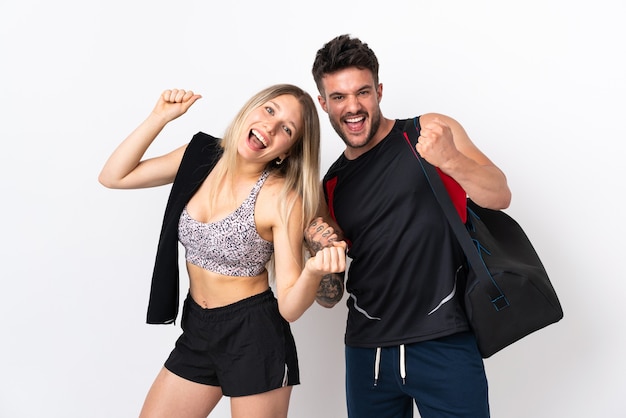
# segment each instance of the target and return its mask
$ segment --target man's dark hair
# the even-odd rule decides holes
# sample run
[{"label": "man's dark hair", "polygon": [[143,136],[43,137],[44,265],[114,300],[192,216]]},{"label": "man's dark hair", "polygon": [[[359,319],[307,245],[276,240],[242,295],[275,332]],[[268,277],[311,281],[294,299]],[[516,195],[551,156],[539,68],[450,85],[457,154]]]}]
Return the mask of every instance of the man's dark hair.
[{"label": "man's dark hair", "polygon": [[375,85],[378,85],[378,76],[379,64],[376,55],[367,45],[357,38],[351,38],[349,35],[345,34],[336,37],[327,43],[317,52],[312,69],[313,78],[320,94],[324,95],[322,83],[322,78],[326,75],[346,68],[353,67],[370,70],[374,79]]}]

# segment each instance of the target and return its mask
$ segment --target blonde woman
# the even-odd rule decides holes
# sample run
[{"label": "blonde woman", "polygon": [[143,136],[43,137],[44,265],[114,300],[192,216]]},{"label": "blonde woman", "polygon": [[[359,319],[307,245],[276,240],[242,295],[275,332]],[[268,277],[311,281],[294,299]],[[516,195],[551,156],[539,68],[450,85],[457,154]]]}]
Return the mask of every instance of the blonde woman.
[{"label": "blonde woman", "polygon": [[[265,88],[246,102],[221,139],[200,132],[187,144],[159,157],[144,159],[145,152],[167,123],[184,114],[201,96],[185,90],[167,90],[162,93],[152,112],[114,151],[102,169],[99,180],[106,187],[118,189],[146,188],[173,183],[166,208],[154,267],[147,319],[147,323],[174,323],[179,310],[178,241],[184,247],[189,283],[189,292],[183,306],[181,325],[183,332],[150,389],[141,412],[141,417],[207,417],[223,396],[230,396],[232,417],[286,417],[292,385],[300,384],[297,355],[289,323],[298,319],[313,302],[322,276],[345,270],[345,242],[335,242],[307,259],[303,255],[303,231],[315,215],[319,201],[319,121],[314,102],[308,94],[296,86],[284,84]],[[270,286],[270,272],[275,279],[276,296]]]}]

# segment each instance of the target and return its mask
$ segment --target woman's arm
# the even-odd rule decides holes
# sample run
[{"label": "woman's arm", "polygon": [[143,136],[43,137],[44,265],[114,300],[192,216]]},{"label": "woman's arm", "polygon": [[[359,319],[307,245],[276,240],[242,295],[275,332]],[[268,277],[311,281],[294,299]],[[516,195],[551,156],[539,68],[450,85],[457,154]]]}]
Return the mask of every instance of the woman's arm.
[{"label": "woman's arm", "polygon": [[315,301],[322,278],[329,273],[339,273],[345,271],[346,259],[346,244],[342,241],[336,241],[330,246],[323,248],[318,251],[304,263],[302,254],[303,232],[301,228],[302,210],[300,200],[293,209],[287,226],[280,220],[273,229],[274,243],[277,296],[281,315],[287,320],[292,322],[299,318]]},{"label": "woman's arm", "polygon": [[185,113],[193,103],[201,97],[191,91],[179,90],[166,90],[161,95],[157,103],[151,113],[114,151],[105,164],[98,178],[99,182],[106,187],[118,189],[132,189],[159,186],[173,182],[184,153],[186,144],[167,154],[158,157],[142,160],[146,151],[167,123],[175,119]]}]

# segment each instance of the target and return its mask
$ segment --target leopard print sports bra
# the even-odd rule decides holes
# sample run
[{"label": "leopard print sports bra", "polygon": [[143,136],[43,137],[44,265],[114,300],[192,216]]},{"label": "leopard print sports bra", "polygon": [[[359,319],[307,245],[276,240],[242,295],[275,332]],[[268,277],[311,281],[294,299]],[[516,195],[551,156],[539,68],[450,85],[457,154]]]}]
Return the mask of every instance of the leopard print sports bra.
[{"label": "leopard print sports bra", "polygon": [[216,222],[208,223],[199,222],[189,215],[185,206],[179,219],[178,234],[179,240],[185,249],[185,254],[187,262],[223,275],[232,276],[252,277],[262,273],[273,252],[273,243],[265,240],[258,234],[254,218],[254,211],[257,195],[270,173],[265,170],[243,203],[233,212],[223,219]]}]

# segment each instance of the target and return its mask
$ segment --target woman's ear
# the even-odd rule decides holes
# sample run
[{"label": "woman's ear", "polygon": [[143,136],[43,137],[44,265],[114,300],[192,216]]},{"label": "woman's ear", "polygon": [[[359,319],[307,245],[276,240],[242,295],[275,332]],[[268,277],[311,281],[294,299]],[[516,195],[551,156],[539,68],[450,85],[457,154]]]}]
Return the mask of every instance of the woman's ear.
[{"label": "woman's ear", "polygon": [[275,160],[276,165],[281,165],[285,160],[288,156],[290,154],[285,153],[277,157],[276,162]]}]

